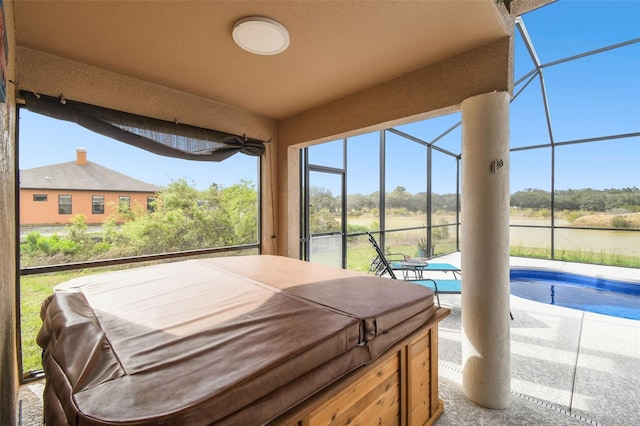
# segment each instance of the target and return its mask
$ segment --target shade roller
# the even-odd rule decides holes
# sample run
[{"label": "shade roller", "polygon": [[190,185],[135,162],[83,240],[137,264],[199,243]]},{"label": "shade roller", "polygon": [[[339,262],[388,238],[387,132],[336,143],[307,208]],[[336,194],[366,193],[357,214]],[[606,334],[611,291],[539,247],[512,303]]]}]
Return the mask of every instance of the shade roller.
[{"label": "shade roller", "polygon": [[22,92],[26,107],[30,111],[58,119],[76,123],[83,127],[100,134],[159,155],[190,160],[219,162],[230,157],[238,152],[253,156],[261,156],[265,150],[263,141],[233,134],[132,114],[65,99],[30,93]]}]

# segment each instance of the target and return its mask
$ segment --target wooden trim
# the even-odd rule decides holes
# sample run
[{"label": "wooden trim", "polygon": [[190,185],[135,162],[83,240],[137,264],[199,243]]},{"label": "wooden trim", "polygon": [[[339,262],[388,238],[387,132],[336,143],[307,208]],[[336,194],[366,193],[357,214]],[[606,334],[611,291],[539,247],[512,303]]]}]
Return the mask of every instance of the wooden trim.
[{"label": "wooden trim", "polygon": [[372,424],[378,423],[404,425],[432,425],[443,410],[443,401],[438,398],[437,361],[437,328],[440,321],[450,314],[450,309],[439,308],[428,322],[388,350],[381,356],[370,364],[356,370],[290,410],[269,424],[274,425],[293,425],[306,426],[347,424],[351,423]]},{"label": "wooden trim", "polygon": [[405,426],[410,425],[409,410],[406,408],[408,407],[410,383],[410,375],[408,369],[409,364],[408,359],[409,355],[407,347],[403,346],[400,352],[400,373],[401,383],[400,406],[400,425]]},{"label": "wooden trim", "polygon": [[[432,357],[430,370],[431,372],[431,384],[432,388],[438,389],[439,382],[438,381],[438,359],[436,358],[434,363],[434,359]],[[431,333],[430,334],[432,353],[438,353],[438,331],[437,327],[431,329]],[[441,406],[440,401],[438,397],[438,392],[431,392],[431,408],[432,406],[431,416],[433,417],[438,407]]]}]

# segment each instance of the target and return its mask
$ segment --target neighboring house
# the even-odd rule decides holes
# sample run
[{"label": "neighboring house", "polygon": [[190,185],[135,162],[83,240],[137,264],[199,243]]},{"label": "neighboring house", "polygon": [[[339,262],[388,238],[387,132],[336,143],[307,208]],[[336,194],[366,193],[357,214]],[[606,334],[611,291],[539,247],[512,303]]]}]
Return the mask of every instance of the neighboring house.
[{"label": "neighboring house", "polygon": [[88,162],[86,150],[78,148],[76,161],[69,162],[23,170],[20,170],[20,225],[68,224],[73,215],[84,214],[88,224],[101,224],[114,213],[138,206],[151,210],[160,188],[154,185],[143,182],[92,162]]}]

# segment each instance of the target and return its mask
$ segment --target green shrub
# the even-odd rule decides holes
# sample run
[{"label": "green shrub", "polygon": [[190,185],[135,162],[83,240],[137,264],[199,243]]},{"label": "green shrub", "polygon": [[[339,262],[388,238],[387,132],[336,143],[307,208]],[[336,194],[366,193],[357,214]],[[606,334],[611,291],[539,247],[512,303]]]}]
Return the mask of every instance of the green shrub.
[{"label": "green shrub", "polygon": [[79,252],[79,244],[73,241],[66,239],[59,239],[57,242],[56,253],[60,253],[69,256],[73,256]]},{"label": "green shrub", "polygon": [[361,233],[369,231],[368,227],[361,225],[351,224],[347,224],[347,233],[351,234],[352,233]]},{"label": "green shrub", "polygon": [[584,212],[578,211],[565,211],[564,214],[565,219],[570,223],[572,223],[580,217],[584,215]]},{"label": "green shrub", "polygon": [[26,243],[21,246],[21,247],[25,252],[32,253],[36,252],[38,249],[38,241],[41,237],[41,233],[33,231],[27,234],[25,239]]},{"label": "green shrub", "polygon": [[111,245],[109,243],[102,241],[104,242],[99,242],[93,245],[92,250],[92,255],[97,256],[103,254],[107,252],[111,249]]},{"label": "green shrub", "polygon": [[612,218],[612,226],[616,228],[630,228],[632,227],[630,223],[624,217],[620,216],[616,216]]},{"label": "green shrub", "polygon": [[49,257],[57,255],[74,256],[80,251],[81,246],[74,241],[61,237],[57,233],[50,236],[44,236],[37,232],[31,232],[27,234],[25,243],[21,245],[21,251],[25,254],[29,254],[37,258],[45,257]]},{"label": "green shrub", "polygon": [[546,218],[550,218],[551,216],[551,210],[547,208],[543,208],[535,211],[533,215],[536,217]]},{"label": "green shrub", "polygon": [[79,214],[74,216],[71,220],[71,224],[66,226],[67,234],[67,238],[72,241],[79,245],[83,246],[88,244],[90,239],[87,233],[88,227],[86,223],[86,218],[84,214]]}]

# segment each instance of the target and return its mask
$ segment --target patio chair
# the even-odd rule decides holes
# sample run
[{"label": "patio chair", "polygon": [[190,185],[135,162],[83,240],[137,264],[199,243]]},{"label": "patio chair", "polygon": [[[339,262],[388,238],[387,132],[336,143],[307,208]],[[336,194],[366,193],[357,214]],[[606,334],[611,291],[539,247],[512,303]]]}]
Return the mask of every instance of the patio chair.
[{"label": "patio chair", "polygon": [[379,276],[383,276],[387,273],[391,278],[396,279],[396,277],[388,261],[402,260],[406,260],[408,257],[401,253],[388,253],[384,254],[373,236],[368,231],[366,233],[370,242],[376,251],[376,256],[372,260],[369,267],[369,272]]},{"label": "patio chair", "polygon": [[[440,307],[439,294],[461,294],[462,290],[461,283],[461,279],[457,278],[456,272],[459,273],[459,269],[443,262],[424,266],[421,271],[421,275],[426,271],[436,271],[445,272],[449,271],[453,272],[455,279],[441,279],[427,278],[423,277],[419,279],[404,279],[404,281],[412,282],[429,288],[434,291],[438,305]],[[372,234],[366,232],[369,240],[376,252],[376,256],[371,263],[370,271],[379,276],[383,276],[387,274],[393,279],[397,279],[394,269]],[[402,256],[402,260],[407,261],[407,256],[400,253],[395,253],[394,256]],[[513,321],[514,318],[510,310],[510,317]]]},{"label": "patio chair", "polygon": [[[376,257],[372,260],[369,271],[378,276],[388,275],[393,279],[398,279],[387,257],[388,255],[395,256],[401,256],[403,260],[407,260],[407,256],[400,253],[388,254],[384,253],[371,233],[366,232],[369,240],[376,252]],[[439,294],[461,294],[461,279],[443,279],[423,278],[421,279],[405,279],[405,281],[411,282],[428,287],[435,293],[438,304],[440,307]]]}]

